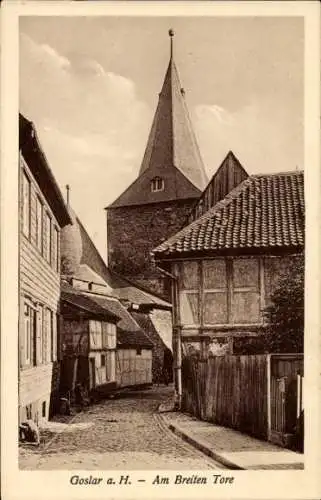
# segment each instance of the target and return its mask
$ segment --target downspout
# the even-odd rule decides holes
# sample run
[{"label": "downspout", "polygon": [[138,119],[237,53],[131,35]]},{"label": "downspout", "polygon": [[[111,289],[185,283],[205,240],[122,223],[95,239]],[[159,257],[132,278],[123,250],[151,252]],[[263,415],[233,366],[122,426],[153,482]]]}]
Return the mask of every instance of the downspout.
[{"label": "downspout", "polygon": [[181,410],[182,402],[182,351],[181,330],[177,323],[179,323],[177,316],[177,312],[179,315],[178,290],[178,285],[177,287],[178,278],[169,272],[159,267],[155,264],[157,270],[168,277],[172,280],[172,302],[173,306],[172,311],[173,335],[172,345],[173,347],[174,374],[175,392],[175,407],[177,410]]}]

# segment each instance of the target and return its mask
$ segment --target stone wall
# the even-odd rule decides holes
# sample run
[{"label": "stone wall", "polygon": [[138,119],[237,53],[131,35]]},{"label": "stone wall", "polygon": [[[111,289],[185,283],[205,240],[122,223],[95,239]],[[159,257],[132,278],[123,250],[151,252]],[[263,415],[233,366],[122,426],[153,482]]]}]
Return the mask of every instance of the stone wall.
[{"label": "stone wall", "polygon": [[136,206],[109,208],[107,214],[108,264],[111,270],[132,279],[169,299],[170,295],[170,287],[169,280],[159,273],[151,261],[150,252],[158,245],[174,234],[184,226],[188,215],[196,199],[166,202]]}]

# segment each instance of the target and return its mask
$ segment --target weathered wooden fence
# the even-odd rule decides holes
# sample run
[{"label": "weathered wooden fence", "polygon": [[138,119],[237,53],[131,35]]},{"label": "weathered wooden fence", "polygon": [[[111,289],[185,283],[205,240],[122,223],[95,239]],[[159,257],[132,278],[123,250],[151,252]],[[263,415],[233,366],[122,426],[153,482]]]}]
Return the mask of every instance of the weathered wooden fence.
[{"label": "weathered wooden fence", "polygon": [[266,358],[265,354],[255,356],[225,356],[213,357],[204,362],[192,356],[184,358],[182,368],[183,390],[183,409],[203,420],[212,421],[220,425],[233,428],[263,439],[267,439],[267,379]]},{"label": "weathered wooden fence", "polygon": [[[236,356],[232,355],[212,357],[205,361],[193,356],[184,357],[182,367],[183,395],[182,403],[184,410],[204,420],[235,429],[259,438],[275,440],[275,435],[282,435],[293,430],[297,417],[297,374],[303,372],[303,357],[299,355],[262,355]],[[284,384],[285,392],[283,392],[283,381],[280,385],[279,379],[285,380]],[[282,438],[278,442],[282,445]]]}]

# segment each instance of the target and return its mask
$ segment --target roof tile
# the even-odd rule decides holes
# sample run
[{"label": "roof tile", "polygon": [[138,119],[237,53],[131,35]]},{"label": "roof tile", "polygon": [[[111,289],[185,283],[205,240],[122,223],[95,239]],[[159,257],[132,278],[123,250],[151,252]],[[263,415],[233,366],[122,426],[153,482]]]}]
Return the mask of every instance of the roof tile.
[{"label": "roof tile", "polygon": [[153,252],[154,256],[161,259],[171,255],[208,250],[256,248],[286,247],[291,246],[296,247],[304,245],[304,179],[303,172],[296,171],[276,174],[250,176],[242,182],[205,214],[160,245]]}]

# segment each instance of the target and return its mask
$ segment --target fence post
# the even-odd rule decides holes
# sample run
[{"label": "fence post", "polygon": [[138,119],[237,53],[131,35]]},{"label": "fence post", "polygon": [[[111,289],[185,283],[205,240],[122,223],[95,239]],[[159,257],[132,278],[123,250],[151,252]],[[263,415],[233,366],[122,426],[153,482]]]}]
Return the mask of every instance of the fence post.
[{"label": "fence post", "polygon": [[267,416],[267,438],[269,442],[271,438],[271,355],[267,353],[267,359],[266,357],[267,365]]},{"label": "fence post", "polygon": [[302,389],[302,379],[300,374],[298,372],[297,377],[297,418],[301,417],[300,416],[302,405],[302,397],[301,393]]}]

